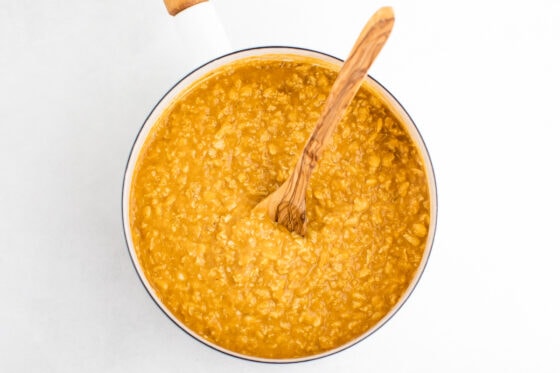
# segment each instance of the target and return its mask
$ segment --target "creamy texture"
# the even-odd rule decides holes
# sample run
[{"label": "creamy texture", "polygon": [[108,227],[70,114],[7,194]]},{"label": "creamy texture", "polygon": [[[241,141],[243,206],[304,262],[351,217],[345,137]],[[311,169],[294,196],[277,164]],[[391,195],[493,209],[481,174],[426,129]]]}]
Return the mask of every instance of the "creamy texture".
[{"label": "creamy texture", "polygon": [[266,56],[236,62],[221,68],[191,86],[165,111],[149,135],[136,165],[130,198],[130,219],[134,246],[143,271],[162,302],[184,325],[203,338],[227,349],[247,355],[268,358],[292,358],[312,355],[335,348],[356,338],[374,326],[395,306],[414,278],[424,253],[430,218],[426,171],[419,152],[403,125],[373,90],[365,85],[360,89],[313,174],[307,196],[308,232],[303,238],[274,223],[253,207],[286,179],[318,117],[336,75],[332,67],[318,61],[294,56],[283,57]]}]

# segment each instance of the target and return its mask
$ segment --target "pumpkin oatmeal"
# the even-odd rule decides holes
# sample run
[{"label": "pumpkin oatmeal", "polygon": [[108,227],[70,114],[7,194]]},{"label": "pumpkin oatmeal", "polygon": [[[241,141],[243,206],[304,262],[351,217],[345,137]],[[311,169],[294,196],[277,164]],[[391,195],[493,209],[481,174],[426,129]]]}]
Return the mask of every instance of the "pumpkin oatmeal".
[{"label": "pumpkin oatmeal", "polygon": [[147,138],[136,164],[131,188],[129,219],[137,258],[148,281],[169,311],[192,332],[221,347],[244,355],[277,359],[309,356],[333,349],[355,339],[377,324],[397,303],[409,287],[423,258],[430,221],[430,204],[426,170],[420,153],[406,129],[373,89],[364,84],[354,99],[312,176],[307,196],[308,227],[305,238],[288,231],[254,208],[257,203],[280,186],[288,176],[319,115],[336,75],[336,69],[317,60],[295,56],[260,56],[231,63],[199,80],[180,95],[162,115]]}]

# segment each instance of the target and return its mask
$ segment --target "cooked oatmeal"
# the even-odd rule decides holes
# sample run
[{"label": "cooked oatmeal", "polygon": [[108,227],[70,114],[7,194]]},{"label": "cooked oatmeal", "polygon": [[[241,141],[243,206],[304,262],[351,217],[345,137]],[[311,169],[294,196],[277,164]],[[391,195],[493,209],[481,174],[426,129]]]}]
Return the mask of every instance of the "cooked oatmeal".
[{"label": "cooked oatmeal", "polygon": [[365,85],[360,89],[313,174],[307,195],[308,224],[306,237],[291,233],[254,208],[257,203],[280,186],[288,176],[320,113],[337,72],[331,66],[308,58],[267,56],[242,60],[223,67],[193,84],[160,117],[144,145],[135,168],[130,199],[130,217],[133,240],[139,262],[149,282],[165,306],[188,328],[203,338],[228,350],[251,356],[276,359],[309,356],[335,348],[356,338],[374,326],[394,307],[413,280],[424,253],[430,218],[426,171],[419,151],[404,127],[372,88]]}]

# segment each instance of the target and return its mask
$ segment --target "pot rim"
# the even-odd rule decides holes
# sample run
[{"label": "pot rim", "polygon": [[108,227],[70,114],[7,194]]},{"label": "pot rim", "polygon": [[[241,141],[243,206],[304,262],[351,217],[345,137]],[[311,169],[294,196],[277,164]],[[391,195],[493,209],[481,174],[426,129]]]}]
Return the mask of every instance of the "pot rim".
[{"label": "pot rim", "polygon": [[383,318],[364,333],[350,341],[333,349],[312,355],[294,358],[264,358],[256,356],[246,355],[224,348],[205,339],[181,323],[167,308],[157,296],[144,274],[137,257],[130,231],[129,210],[130,189],[135,166],[147,136],[161,114],[178,95],[186,88],[208,73],[225,64],[245,58],[268,55],[295,55],[316,58],[340,67],[344,60],[326,53],[307,48],[277,45],[240,49],[215,58],[187,73],[166,92],[155,105],[147,116],[135,137],[127,159],[122,185],[121,196],[121,214],[124,236],[128,252],[136,273],[146,291],[159,309],[178,327],[191,337],[205,345],[224,354],[249,361],[264,363],[281,364],[304,362],[324,358],[348,349],[372,335],[382,327],[400,310],[415,289],[424,272],[433,247],[437,223],[438,205],[438,199],[436,181],[431,158],[424,141],[416,125],[409,114],[396,98],[378,81],[368,74],[364,81],[373,86],[376,92],[381,94],[383,100],[394,109],[395,113],[407,127],[409,133],[421,153],[427,177],[430,199],[430,224],[426,244],[421,262],[414,277],[399,300]]}]

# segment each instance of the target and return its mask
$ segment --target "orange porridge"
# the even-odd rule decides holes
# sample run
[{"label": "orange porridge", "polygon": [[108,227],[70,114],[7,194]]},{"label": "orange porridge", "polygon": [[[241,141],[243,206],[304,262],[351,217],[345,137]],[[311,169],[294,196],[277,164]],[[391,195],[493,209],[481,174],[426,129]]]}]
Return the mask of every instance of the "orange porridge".
[{"label": "orange porridge", "polygon": [[420,152],[404,126],[375,91],[365,83],[353,101],[313,174],[307,196],[308,227],[306,237],[291,233],[254,208],[257,203],[280,186],[287,177],[317,119],[337,73],[335,67],[313,59],[295,56],[265,56],[237,61],[212,72],[189,87],[165,111],[149,134],[137,162],[132,182],[129,214],[133,241],[142,270],[162,302],[177,319],[199,336],[221,347],[245,355],[276,359],[309,356],[333,349],[355,339],[374,326],[391,310],[407,290],[417,271],[424,253],[430,219],[430,204],[426,172]]}]

